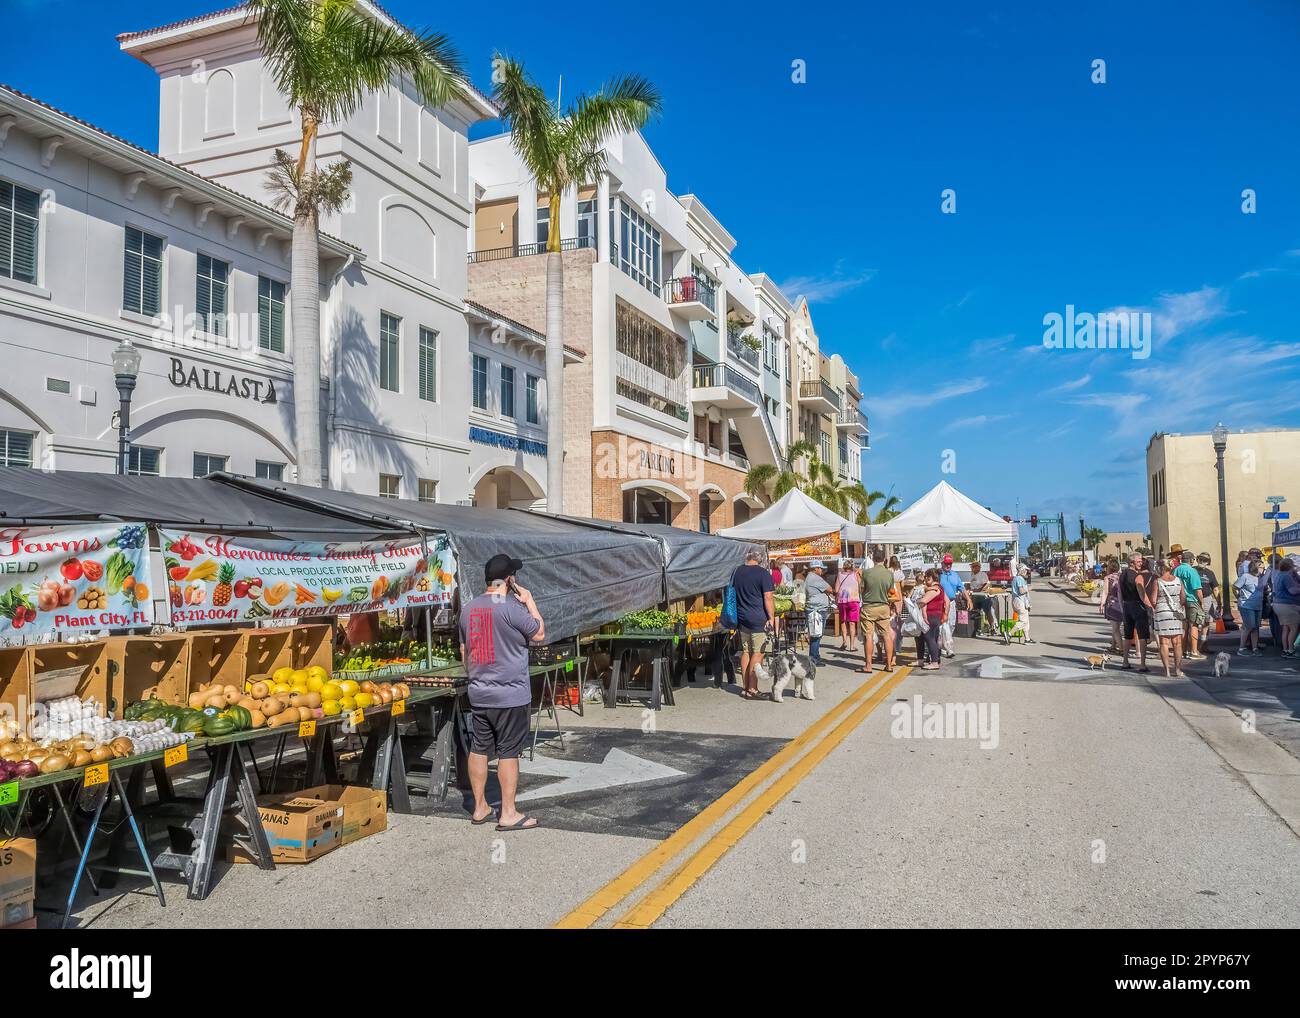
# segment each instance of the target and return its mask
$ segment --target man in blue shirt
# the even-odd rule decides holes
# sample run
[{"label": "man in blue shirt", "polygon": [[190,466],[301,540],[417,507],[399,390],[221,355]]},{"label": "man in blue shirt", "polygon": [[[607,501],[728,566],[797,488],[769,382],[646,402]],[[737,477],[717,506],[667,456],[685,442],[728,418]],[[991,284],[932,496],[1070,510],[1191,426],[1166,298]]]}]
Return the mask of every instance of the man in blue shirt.
[{"label": "man in blue shirt", "polygon": [[1171,557],[1177,556],[1180,562],[1171,572],[1183,583],[1186,603],[1185,637],[1187,650],[1183,659],[1198,660],[1202,657],[1198,652],[1199,633],[1205,622],[1202,582],[1199,574],[1195,567],[1195,554],[1183,550],[1180,544],[1175,544],[1171,549]]},{"label": "man in blue shirt", "polygon": [[755,670],[763,659],[763,651],[774,616],[774,585],[771,572],[759,566],[759,555],[755,550],[746,555],[745,564],[736,570],[732,582],[737,602],[737,619],[741,649],[741,662],[743,678],[743,696],[747,699],[758,698],[758,678]]},{"label": "man in blue shirt", "polygon": [[946,554],[942,560],[942,568],[939,575],[940,584],[949,599],[948,612],[941,630],[941,643],[944,653],[950,658],[954,656],[954,631],[957,607],[957,595],[962,594],[963,603],[966,599],[966,588],[961,578],[953,568],[953,556]]}]

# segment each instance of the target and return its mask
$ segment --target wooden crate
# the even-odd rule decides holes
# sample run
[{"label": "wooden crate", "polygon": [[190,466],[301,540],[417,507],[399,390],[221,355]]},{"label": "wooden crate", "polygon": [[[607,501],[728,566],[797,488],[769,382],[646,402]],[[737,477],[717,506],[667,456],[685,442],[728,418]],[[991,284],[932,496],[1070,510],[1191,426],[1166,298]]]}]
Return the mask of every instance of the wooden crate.
[{"label": "wooden crate", "polygon": [[114,665],[113,693],[115,704],[115,716],[120,718],[126,706],[141,699],[156,698],[172,704],[181,705],[187,702],[191,638],[188,634],[154,636],[130,636],[110,638],[110,656]]},{"label": "wooden crate", "polygon": [[244,629],[244,678],[271,675],[278,667],[292,667],[292,628]]},{"label": "wooden crate", "polygon": [[31,703],[30,667],[31,663],[30,646],[0,647],[0,717],[17,722],[25,730]]},{"label": "wooden crate", "polygon": [[91,643],[65,644],[37,644],[29,647],[31,675],[31,698],[36,702],[58,698],[51,688],[52,674],[76,669],[76,674],[66,695],[75,695],[84,700],[93,696],[105,707],[110,716],[119,716],[123,705],[115,703],[109,641],[99,641]]},{"label": "wooden crate", "polygon": [[247,674],[245,668],[247,630],[229,630],[190,633],[189,672],[187,692],[193,693],[202,685],[218,682],[233,685],[241,689]]},{"label": "wooden crate", "polygon": [[324,625],[299,625],[291,628],[291,668],[302,669],[318,666],[331,673],[333,664],[333,640],[335,628],[331,623]]}]

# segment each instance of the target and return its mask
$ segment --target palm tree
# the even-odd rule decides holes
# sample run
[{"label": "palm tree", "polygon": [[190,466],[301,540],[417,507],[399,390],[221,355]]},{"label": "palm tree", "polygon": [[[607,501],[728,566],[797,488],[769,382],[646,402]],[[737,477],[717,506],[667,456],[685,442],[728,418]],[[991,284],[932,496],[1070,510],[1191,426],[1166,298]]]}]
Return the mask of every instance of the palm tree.
[{"label": "palm tree", "polygon": [[444,35],[418,32],[370,17],[354,0],[247,0],[247,18],[257,22],[258,42],[277,87],[300,116],[302,136],[297,159],[277,149],[268,180],[276,207],[293,216],[291,267],[291,319],[299,482],[315,486],[323,484],[319,396],[321,371],[319,251],[318,242],[320,214],[339,212],[347,201],[353,175],[346,159],[316,168],[317,136],[322,123],[344,120],[356,112],[370,93],[386,88],[398,75],[411,83],[421,102],[439,107],[464,94],[464,72],[459,58]]},{"label": "palm tree", "polygon": [[747,472],[744,484],[746,493],[753,496],[778,499],[797,487],[811,498],[835,512],[858,523],[865,523],[870,506],[883,495],[878,492],[867,492],[860,482],[840,483],[830,465],[820,460],[816,448],[807,440],[801,440],[789,446],[788,455],[790,464],[806,461],[806,469],[802,472],[790,466],[783,468],[770,464],[756,465]]},{"label": "palm tree", "polygon": [[901,503],[899,497],[894,495],[885,496],[884,504],[877,512],[874,518],[871,522],[875,524],[882,524],[899,515],[900,511],[898,507]]},{"label": "palm tree", "polygon": [[522,63],[497,56],[494,97],[499,105],[515,151],[549,203],[546,273],[547,493],[548,510],[554,513],[563,513],[563,455],[564,447],[563,394],[563,269],[559,217],[561,197],[566,189],[599,179],[606,166],[605,140],[612,135],[640,129],[662,108],[658,90],[646,79],[633,75],[614,80],[594,95],[577,97],[563,112],[526,73]]}]

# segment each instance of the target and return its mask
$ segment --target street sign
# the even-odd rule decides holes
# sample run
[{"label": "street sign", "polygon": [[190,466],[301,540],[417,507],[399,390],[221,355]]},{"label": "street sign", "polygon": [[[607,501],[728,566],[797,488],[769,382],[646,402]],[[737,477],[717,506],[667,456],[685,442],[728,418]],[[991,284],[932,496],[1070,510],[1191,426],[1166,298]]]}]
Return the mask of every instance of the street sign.
[{"label": "street sign", "polygon": [[1289,512],[1284,512],[1274,511],[1263,513],[1263,519],[1285,520],[1289,519]]},{"label": "street sign", "polygon": [[1285,496],[1267,496],[1265,500],[1270,503],[1275,505],[1287,502]]}]

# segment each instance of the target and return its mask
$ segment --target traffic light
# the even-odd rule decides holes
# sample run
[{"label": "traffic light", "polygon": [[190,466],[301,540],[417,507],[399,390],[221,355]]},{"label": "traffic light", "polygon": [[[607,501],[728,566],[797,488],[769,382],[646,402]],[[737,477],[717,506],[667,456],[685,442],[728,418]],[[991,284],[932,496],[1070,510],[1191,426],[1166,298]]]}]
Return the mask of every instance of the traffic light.
[{"label": "traffic light", "polygon": [[1032,514],[1030,518],[1030,524],[1031,528],[1038,528],[1038,518],[1037,514]]}]

